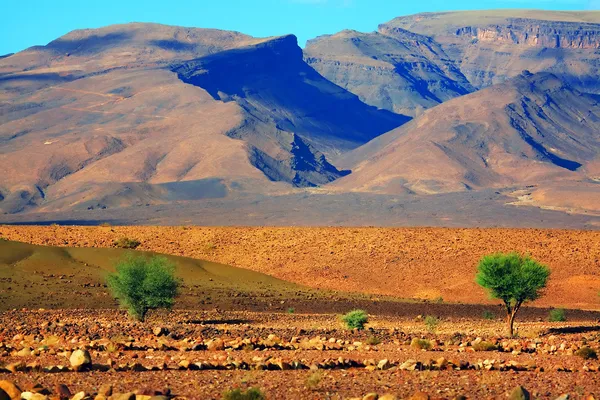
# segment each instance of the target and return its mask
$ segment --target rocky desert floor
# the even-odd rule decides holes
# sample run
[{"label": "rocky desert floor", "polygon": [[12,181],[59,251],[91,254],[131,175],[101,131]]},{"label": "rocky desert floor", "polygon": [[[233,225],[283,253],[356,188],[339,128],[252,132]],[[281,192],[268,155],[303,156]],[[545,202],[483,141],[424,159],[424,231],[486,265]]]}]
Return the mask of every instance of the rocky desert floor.
[{"label": "rocky desert floor", "polygon": [[[600,232],[526,229],[350,228],[267,228],[0,226],[0,237],[10,240],[71,248],[64,252],[32,250],[21,244],[21,256],[4,255],[4,267],[22,275],[19,281],[0,280],[3,307],[0,316],[0,387],[13,398],[44,399],[162,399],[167,398],[222,399],[228,390],[258,388],[269,399],[558,399],[600,398],[600,364],[593,351],[600,351],[599,303],[600,277]],[[133,321],[114,304],[97,273],[86,271],[119,249],[74,251],[76,247],[109,248],[122,237],[138,239],[142,250],[206,260],[192,266],[190,259],[181,259],[180,271],[191,271],[175,310],[152,312],[144,323]],[[551,284],[543,297],[519,313],[516,338],[506,338],[502,309],[473,283],[477,260],[486,253],[513,250],[528,252],[552,268]],[[248,274],[248,279],[265,284],[258,290],[241,286],[209,286],[218,282],[205,273],[226,269],[226,264],[264,273],[293,283]],[[341,323],[339,314],[360,307],[370,314],[365,330],[347,330]],[[44,266],[45,271],[27,274],[47,254],[76,272],[59,276],[60,266]],[[567,322],[546,322],[551,307],[566,307]],[[433,325],[425,323],[427,315],[437,317]],[[78,298],[85,298],[83,309],[76,306]],[[16,246],[6,242],[5,249]]]},{"label": "rocky desert floor", "polygon": [[376,399],[375,392],[383,399],[453,399],[460,398],[481,399],[530,398],[515,396],[521,386],[534,398],[596,398],[600,394],[599,363],[597,359],[585,359],[579,355],[582,347],[597,348],[600,344],[599,329],[594,321],[571,321],[567,323],[523,322],[519,324],[519,338],[507,339],[501,336],[504,326],[501,320],[484,320],[444,317],[434,329],[428,329],[422,318],[403,318],[372,316],[364,331],[348,330],[342,327],[337,316],[329,314],[293,314],[281,313],[176,311],[171,313],[154,312],[145,323],[133,322],[121,311],[101,310],[14,310],[0,315],[0,388],[11,389],[22,398],[109,398],[163,398],[220,399],[227,390],[258,388],[270,399],[338,399],[359,398]]}]

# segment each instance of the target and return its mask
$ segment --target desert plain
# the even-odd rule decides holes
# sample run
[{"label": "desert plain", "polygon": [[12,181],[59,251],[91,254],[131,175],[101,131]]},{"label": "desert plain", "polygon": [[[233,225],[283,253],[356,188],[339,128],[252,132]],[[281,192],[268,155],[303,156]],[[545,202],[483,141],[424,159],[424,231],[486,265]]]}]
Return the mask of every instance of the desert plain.
[{"label": "desert plain", "polygon": [[[4,226],[0,226],[1,306],[0,379],[18,385],[19,395],[55,398],[210,398],[221,399],[228,390],[258,388],[268,399],[346,399],[353,398],[381,399],[530,398],[598,398],[598,359],[582,357],[581,348],[599,348],[600,232],[552,229],[330,228],[92,226]],[[177,265],[176,274],[183,279],[183,288],[173,311],[153,311],[144,323],[131,320],[109,293],[104,280],[123,253],[163,253]],[[551,278],[543,296],[519,312],[516,338],[507,337],[502,306],[474,282],[478,259],[491,252],[512,250],[528,253],[551,268]],[[357,307],[368,312],[369,320],[364,330],[346,329],[339,316]],[[141,242],[136,250],[115,249],[115,240],[126,237]],[[555,308],[565,309],[566,322],[549,322],[548,314]],[[78,350],[86,350],[91,360],[79,367],[71,361]]]}]

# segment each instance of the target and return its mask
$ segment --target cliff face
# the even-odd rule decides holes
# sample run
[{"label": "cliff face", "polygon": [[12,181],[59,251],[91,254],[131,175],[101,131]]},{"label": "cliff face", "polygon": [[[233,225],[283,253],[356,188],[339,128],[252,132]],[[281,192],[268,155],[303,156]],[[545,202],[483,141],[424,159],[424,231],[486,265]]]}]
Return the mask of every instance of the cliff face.
[{"label": "cliff face", "polygon": [[397,18],[380,26],[380,31],[386,31],[392,28],[399,28],[422,34],[427,34],[444,49],[449,58],[453,60],[471,84],[477,88],[487,87],[517,76],[524,70],[534,72],[552,72],[581,92],[600,93],[600,82],[597,78],[600,72],[600,13],[596,12],[580,13],[540,11],[500,10],[498,11],[482,11],[421,14]]},{"label": "cliff face", "polygon": [[335,35],[320,37],[309,42],[304,52],[306,62],[328,79],[359,96],[366,103],[395,112],[414,116],[426,109],[458,96],[471,92],[473,88],[454,63],[439,45],[428,37],[397,28],[389,28],[384,31],[369,34],[352,31],[345,31]]},{"label": "cliff face", "polygon": [[551,48],[590,49],[600,49],[600,25],[595,24],[547,21],[516,19],[507,19],[506,25],[474,26],[467,26],[457,29],[456,35],[460,37],[464,36],[468,39],[496,43],[503,43],[533,47]]}]

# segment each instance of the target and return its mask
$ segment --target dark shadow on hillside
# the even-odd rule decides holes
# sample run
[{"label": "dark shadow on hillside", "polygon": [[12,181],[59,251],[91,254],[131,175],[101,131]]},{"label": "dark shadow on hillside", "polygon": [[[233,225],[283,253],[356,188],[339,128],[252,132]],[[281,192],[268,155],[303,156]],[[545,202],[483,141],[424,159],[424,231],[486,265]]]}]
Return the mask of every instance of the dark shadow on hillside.
[{"label": "dark shadow on hillside", "polygon": [[192,50],[197,47],[195,44],[183,42],[176,40],[150,40],[149,44],[166,50],[181,51],[187,51]]},{"label": "dark shadow on hillside", "polygon": [[182,322],[189,324],[213,325],[225,324],[228,325],[245,324],[249,324],[253,322],[252,320],[244,319],[230,319],[218,320],[215,319],[211,320],[187,320]]},{"label": "dark shadow on hillside", "polygon": [[586,333],[592,332],[596,332],[600,331],[600,326],[570,326],[568,327],[554,328],[550,328],[546,330],[539,335],[543,336],[548,335],[573,334]]},{"label": "dark shadow on hillside", "polygon": [[74,80],[75,78],[71,76],[62,76],[57,73],[40,73],[38,74],[16,74],[0,76],[0,83],[7,82],[19,81],[54,82],[68,82]]}]

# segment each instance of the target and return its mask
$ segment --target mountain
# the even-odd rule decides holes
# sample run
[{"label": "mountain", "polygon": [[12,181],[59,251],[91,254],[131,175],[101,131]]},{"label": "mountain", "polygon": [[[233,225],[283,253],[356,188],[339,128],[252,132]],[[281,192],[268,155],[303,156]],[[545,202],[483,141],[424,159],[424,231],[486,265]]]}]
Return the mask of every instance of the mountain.
[{"label": "mountain", "polygon": [[524,70],[535,72],[546,71],[554,73],[579,90],[600,93],[600,84],[597,78],[600,66],[600,11],[571,12],[532,10],[494,10],[439,13],[427,13],[404,17],[400,17],[380,26],[379,30],[404,29],[429,36],[443,47],[450,58],[460,65],[460,70],[475,87],[480,88],[502,82],[519,74]]},{"label": "mountain", "polygon": [[348,30],[310,40],[303,52],[293,35],[258,39],[238,32],[137,23],[74,31],[43,46],[37,46],[0,59],[0,222],[65,221],[81,223],[174,224],[271,224],[509,226],[593,228],[600,226],[600,70],[600,12],[499,11],[420,14],[396,18],[369,34]]},{"label": "mountain", "polygon": [[328,79],[356,94],[366,103],[399,113],[414,116],[419,114],[425,109],[430,108],[452,98],[467,94],[475,90],[456,65],[445,53],[441,46],[429,37],[400,29],[389,29],[384,32],[364,33],[353,31],[343,31],[334,35],[321,36],[308,42],[304,51],[306,62]]},{"label": "mountain", "polygon": [[367,33],[344,31],[334,35],[323,36],[308,42],[305,52],[305,60],[326,78],[356,94],[368,104],[413,116],[418,115],[424,110],[451,99],[497,83],[501,83],[527,69],[533,73],[545,71],[552,72],[580,91],[600,94],[600,82],[597,78],[600,66],[600,12],[560,12],[533,10],[493,10],[432,13],[426,13],[396,18],[379,26],[377,32]]},{"label": "mountain", "polygon": [[228,196],[232,193],[285,191],[292,187],[314,186],[328,182],[348,173],[337,169],[327,158],[354,148],[407,121],[407,117],[376,109],[359,101],[357,97],[324,79],[302,61],[302,53],[294,37],[258,39],[235,32],[134,23],[91,30],[74,31],[44,46],[34,47],[0,60],[0,199],[0,210],[11,213],[34,209],[43,211],[106,208]]},{"label": "mountain", "polygon": [[[341,190],[363,191],[392,194],[407,193],[427,194],[477,190],[485,188],[529,187],[531,193],[535,187],[554,193],[558,187],[575,186],[579,203],[587,204],[586,208],[600,211],[599,207],[588,201],[600,195],[600,96],[581,93],[551,73],[525,73],[505,82],[447,102],[427,111],[409,123],[380,137],[344,156],[339,165],[354,170],[351,175],[332,183],[331,187]],[[563,193],[563,199],[551,202],[555,206],[566,205],[570,193]]]}]

